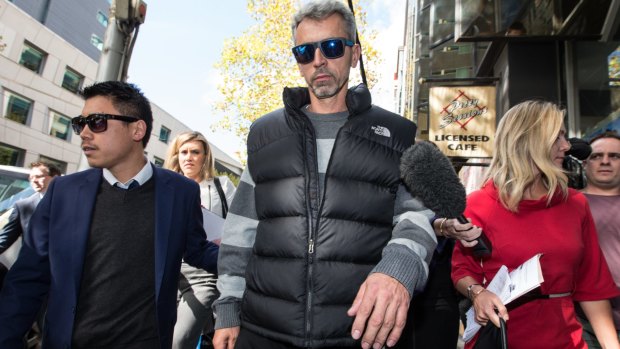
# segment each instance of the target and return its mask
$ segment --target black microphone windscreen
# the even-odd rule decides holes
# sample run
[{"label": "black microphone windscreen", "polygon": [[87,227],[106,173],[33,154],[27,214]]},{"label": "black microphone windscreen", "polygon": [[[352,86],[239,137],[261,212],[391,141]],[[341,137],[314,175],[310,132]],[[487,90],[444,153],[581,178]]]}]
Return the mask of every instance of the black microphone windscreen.
[{"label": "black microphone windscreen", "polygon": [[586,141],[579,138],[570,138],[568,140],[571,145],[571,147],[566,153],[567,156],[570,155],[580,160],[586,160],[590,155],[592,151],[591,146]]},{"label": "black microphone windscreen", "polygon": [[405,185],[413,195],[421,200],[427,208],[431,209],[440,217],[456,218],[462,214],[466,206],[466,192],[448,158],[433,144],[429,142],[421,142],[413,145],[402,155],[400,167],[401,176]]}]

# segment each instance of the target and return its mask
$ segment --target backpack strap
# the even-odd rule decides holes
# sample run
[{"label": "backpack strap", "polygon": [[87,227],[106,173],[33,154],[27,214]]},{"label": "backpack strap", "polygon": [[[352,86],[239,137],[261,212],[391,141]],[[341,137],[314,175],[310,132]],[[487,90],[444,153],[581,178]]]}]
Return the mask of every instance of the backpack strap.
[{"label": "backpack strap", "polygon": [[220,180],[217,176],[214,179],[214,183],[219,194],[222,205],[222,218],[226,218],[228,210],[228,206],[225,194],[224,193]]}]

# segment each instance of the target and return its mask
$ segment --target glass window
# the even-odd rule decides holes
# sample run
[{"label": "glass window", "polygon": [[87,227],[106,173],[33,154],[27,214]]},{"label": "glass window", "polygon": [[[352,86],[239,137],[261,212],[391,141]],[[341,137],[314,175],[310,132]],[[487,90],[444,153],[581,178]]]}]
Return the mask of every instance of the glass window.
[{"label": "glass window", "polygon": [[10,92],[5,91],[4,102],[5,108],[4,113],[4,117],[22,124],[26,125],[28,121],[32,107],[33,102],[27,99],[16,95]]},{"label": "glass window", "polygon": [[620,42],[614,41],[608,43],[594,42],[575,42],[574,51],[575,60],[574,66],[578,83],[578,113],[581,136],[585,139],[589,139],[607,130],[615,130],[620,131],[620,87],[619,82],[620,62]]},{"label": "glass window", "polygon": [[454,37],[455,9],[454,0],[435,0],[432,5],[430,34],[431,36],[430,42],[433,47],[449,40]]},{"label": "glass window", "polygon": [[98,11],[96,16],[98,21],[103,27],[107,27],[108,25],[108,18],[103,12],[99,11]]},{"label": "glass window", "polygon": [[437,76],[452,75],[456,74],[457,70],[455,69],[442,69],[440,70],[432,71],[431,74],[433,76]]},{"label": "glass window", "polygon": [[[4,213],[13,206],[16,201],[29,197],[34,193],[34,189],[32,189],[28,180],[29,170],[14,165],[0,168],[0,213]],[[3,146],[0,144],[0,154],[3,154]],[[19,150],[9,148],[9,151],[14,152]]]},{"label": "glass window", "polygon": [[65,140],[69,140],[71,119],[66,116],[53,111],[50,114],[51,120],[50,135]]},{"label": "glass window", "polygon": [[541,36],[578,37],[586,38],[599,35],[606,20],[605,16],[612,8],[612,1],[569,1],[547,0],[526,1],[506,0],[456,0],[456,11],[460,16],[456,22],[455,27],[456,37],[470,40],[487,40],[492,37],[517,36]]},{"label": "glass window", "polygon": [[62,87],[74,93],[77,93],[81,87],[84,77],[76,72],[72,70],[68,67],[66,67],[65,73],[63,78]]},{"label": "glass window", "polygon": [[37,48],[33,45],[29,43],[25,42],[24,45],[19,64],[20,64],[36,73],[40,73],[42,69],[46,55],[43,51]]},{"label": "glass window", "polygon": [[0,143],[0,165],[22,166],[25,151],[5,144]]},{"label": "glass window", "polygon": [[164,160],[158,157],[154,156],[154,160],[153,161],[155,166],[162,168],[164,164]]},{"label": "glass window", "polygon": [[432,63],[432,70],[436,71],[442,69],[452,69],[470,66],[473,64],[472,55],[472,43],[455,43],[451,40],[443,45],[437,47],[431,51]]},{"label": "glass window", "polygon": [[171,130],[167,128],[164,126],[162,126],[160,131],[160,135],[159,137],[160,141],[161,141],[167,144],[169,140],[170,136]]},{"label": "glass window", "polygon": [[472,68],[467,67],[463,67],[461,68],[457,68],[456,71],[456,78],[467,78],[471,77],[471,72]]},{"label": "glass window", "polygon": [[92,34],[91,37],[91,44],[97,48],[98,50],[102,51],[103,47],[103,42],[96,34]]}]

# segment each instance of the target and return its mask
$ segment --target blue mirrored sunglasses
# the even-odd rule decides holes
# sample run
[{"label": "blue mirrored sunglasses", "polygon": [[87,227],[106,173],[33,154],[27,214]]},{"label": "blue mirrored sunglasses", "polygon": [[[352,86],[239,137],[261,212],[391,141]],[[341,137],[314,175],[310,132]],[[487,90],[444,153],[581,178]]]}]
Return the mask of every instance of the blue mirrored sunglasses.
[{"label": "blue mirrored sunglasses", "polygon": [[355,42],[344,38],[330,38],[322,41],[310,43],[306,43],[293,47],[292,51],[297,62],[301,64],[306,64],[312,62],[314,59],[316,50],[318,47],[325,58],[332,59],[343,57],[346,46],[353,47]]}]

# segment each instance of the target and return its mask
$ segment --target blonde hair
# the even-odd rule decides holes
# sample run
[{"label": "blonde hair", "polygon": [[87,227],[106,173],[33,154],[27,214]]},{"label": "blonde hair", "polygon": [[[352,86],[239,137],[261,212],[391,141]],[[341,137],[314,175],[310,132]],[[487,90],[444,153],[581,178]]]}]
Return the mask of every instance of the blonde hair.
[{"label": "blonde hair", "polygon": [[193,131],[180,133],[172,142],[168,149],[167,157],[164,163],[164,168],[171,170],[178,173],[183,174],[179,162],[179,150],[185,143],[193,141],[199,141],[203,143],[203,147],[205,151],[205,160],[202,166],[200,181],[207,179],[211,179],[215,177],[215,169],[214,158],[207,139],[199,132]]},{"label": "blonde hair", "polygon": [[558,137],[563,123],[564,111],[551,102],[537,101],[524,101],[514,106],[507,111],[499,123],[495,139],[495,147],[492,161],[484,181],[492,180],[499,193],[499,198],[504,207],[513,212],[517,212],[519,203],[523,198],[524,192],[539,179],[547,191],[547,204],[550,204],[554,193],[559,189],[566,198],[568,191],[568,180],[562,169],[555,164],[552,159],[552,148]]}]

